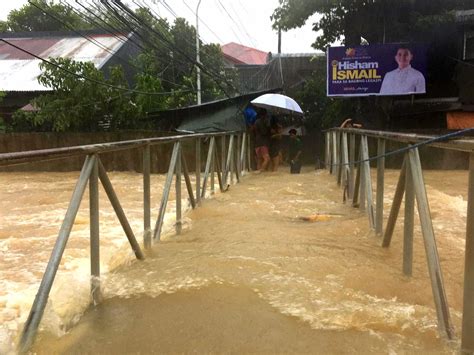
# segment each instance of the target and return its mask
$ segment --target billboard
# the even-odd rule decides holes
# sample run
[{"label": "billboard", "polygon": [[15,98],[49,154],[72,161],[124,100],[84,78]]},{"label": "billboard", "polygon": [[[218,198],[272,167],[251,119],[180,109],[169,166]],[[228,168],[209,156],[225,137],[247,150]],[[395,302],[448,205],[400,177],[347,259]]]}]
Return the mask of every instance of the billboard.
[{"label": "billboard", "polygon": [[422,94],[426,93],[426,76],[427,46],[422,44],[409,45],[403,44],[378,44],[374,45],[347,47],[329,47],[327,54],[327,96],[350,96]]}]

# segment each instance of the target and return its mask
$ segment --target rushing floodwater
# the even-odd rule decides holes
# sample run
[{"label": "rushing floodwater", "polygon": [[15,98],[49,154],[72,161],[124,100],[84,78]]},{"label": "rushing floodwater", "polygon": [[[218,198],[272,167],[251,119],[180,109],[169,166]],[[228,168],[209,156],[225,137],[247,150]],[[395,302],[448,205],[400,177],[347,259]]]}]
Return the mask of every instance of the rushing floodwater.
[{"label": "rushing floodwater", "polygon": [[[102,292],[107,304],[114,310],[133,309],[144,310],[149,298],[168,294],[169,302],[188,302],[179,293],[186,291],[209,293],[204,299],[212,299],[234,287],[248,309],[262,309],[267,304],[280,314],[295,316],[311,331],[333,331],[334,343],[342,333],[346,338],[355,332],[353,347],[344,350],[365,349],[369,352],[395,352],[418,351],[454,352],[459,348],[458,340],[448,343],[438,338],[435,314],[419,223],[415,227],[413,278],[402,275],[402,224],[398,222],[390,249],[380,248],[381,239],[369,231],[367,217],[356,209],[342,203],[342,192],[327,172],[307,169],[300,175],[290,175],[282,168],[281,172],[246,176],[225,194],[218,193],[199,208],[185,214],[182,236],[174,236],[174,201],[171,195],[162,241],[143,262],[135,262],[133,254],[103,190],[100,203]],[[12,349],[28,313],[67,207],[78,173],[0,173],[0,180],[0,336],[0,353],[8,353]],[[425,176],[446,289],[455,331],[459,335],[461,318],[467,183],[467,171],[426,171]],[[60,336],[79,320],[89,303],[89,224],[88,203],[85,197],[57,275],[42,323],[42,330]],[[142,240],[142,176],[134,173],[110,173],[112,182],[138,239]],[[164,179],[163,175],[152,175],[152,216],[156,218]],[[387,171],[386,176],[385,216],[387,217],[399,171]],[[178,333],[169,348],[184,352],[193,350],[171,345],[181,342]],[[302,218],[322,213],[327,217],[310,223]],[[223,305],[220,314],[221,319],[232,316],[232,309]],[[40,337],[43,351],[56,341]],[[273,351],[278,350],[248,347],[246,351]],[[225,341],[220,351],[232,348],[230,339],[227,348]]]}]

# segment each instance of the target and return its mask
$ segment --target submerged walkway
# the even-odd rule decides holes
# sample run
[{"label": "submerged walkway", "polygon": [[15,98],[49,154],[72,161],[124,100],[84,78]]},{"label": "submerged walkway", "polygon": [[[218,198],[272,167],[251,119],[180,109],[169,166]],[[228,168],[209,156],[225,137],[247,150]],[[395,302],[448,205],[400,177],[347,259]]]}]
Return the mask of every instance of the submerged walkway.
[{"label": "submerged walkway", "polygon": [[[165,236],[152,250],[145,261],[118,268],[103,278],[103,303],[89,310],[68,334],[58,339],[43,332],[39,334],[32,352],[43,353],[106,353],[239,352],[386,353],[393,351],[414,351],[449,352],[459,349],[459,344],[448,344],[438,338],[436,318],[419,230],[415,234],[415,253],[412,279],[404,277],[401,270],[401,230],[396,229],[391,249],[380,248],[381,239],[369,230],[366,215],[342,203],[342,193],[329,173],[308,168],[300,175],[290,175],[282,168],[281,172],[246,176],[227,192],[204,201],[202,207],[187,213],[182,235]],[[459,194],[436,185],[436,178],[427,173],[434,185],[428,188],[436,220],[444,221],[442,235],[438,240],[444,275],[455,327],[459,330],[462,292],[463,224],[457,229],[455,222],[465,220],[463,205],[458,210]],[[398,172],[387,171],[386,196],[392,196]],[[453,172],[452,179],[465,179],[464,172]]]}]

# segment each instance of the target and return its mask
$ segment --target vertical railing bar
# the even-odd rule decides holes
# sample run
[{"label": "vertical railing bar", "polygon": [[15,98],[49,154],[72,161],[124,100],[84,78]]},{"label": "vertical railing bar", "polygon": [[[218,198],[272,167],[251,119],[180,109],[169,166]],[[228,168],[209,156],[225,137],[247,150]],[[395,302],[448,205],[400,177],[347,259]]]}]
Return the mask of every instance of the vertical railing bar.
[{"label": "vertical railing bar", "polygon": [[414,221],[414,208],[415,198],[413,186],[413,182],[411,170],[411,165],[408,159],[406,166],[406,175],[407,177],[405,183],[405,200],[404,223],[403,255],[403,271],[405,275],[410,276],[412,275],[413,253],[413,243]]},{"label": "vertical railing bar", "polygon": [[215,160],[214,158],[215,156],[212,152],[211,156],[211,160],[210,175],[210,190],[212,195],[215,194]]},{"label": "vertical railing bar", "polygon": [[181,170],[182,152],[181,145],[178,141],[179,146],[178,151],[176,162],[175,183],[176,205],[176,224],[175,222],[176,233],[179,235],[182,231],[182,215],[181,186]]},{"label": "vertical railing bar", "polygon": [[342,164],[341,168],[342,170],[342,177],[341,179],[342,185],[344,189],[344,201],[346,196],[348,196],[348,184],[349,180],[348,151],[347,132],[342,132],[341,148],[342,158],[341,160]]},{"label": "vertical railing bar", "polygon": [[443,279],[439,259],[428,201],[424,183],[421,164],[417,147],[408,152],[413,183],[419,216],[421,224],[428,267],[438,320],[438,327],[441,333],[444,333],[450,340],[453,337],[449,309],[445,292]]},{"label": "vertical railing bar", "polygon": [[469,161],[468,199],[467,212],[466,235],[465,253],[463,303],[462,332],[462,337],[461,348],[464,353],[474,353],[474,287],[474,153],[471,151]]},{"label": "vertical railing bar", "polygon": [[231,135],[229,141],[229,147],[227,151],[227,157],[226,161],[225,170],[223,181],[224,184],[227,184],[228,180],[229,170],[233,169],[232,168],[231,163],[233,151],[233,145],[234,137],[235,136]]},{"label": "vertical railing bar", "polygon": [[132,230],[123,210],[120,203],[118,198],[108,177],[105,169],[102,164],[100,160],[98,160],[99,168],[99,178],[111,204],[132,248],[137,259],[142,260],[144,259],[144,256]]},{"label": "vertical railing bar", "polygon": [[375,229],[375,222],[373,202],[372,181],[371,177],[370,162],[368,161],[369,157],[367,136],[363,136],[363,158],[365,167],[364,172],[365,188],[367,207],[367,213],[369,218],[369,222],[372,229]]},{"label": "vertical railing bar", "polygon": [[230,157],[230,169],[229,167],[230,181],[231,185],[235,184],[234,183],[235,163],[235,154],[236,142],[235,135],[232,135],[230,139],[229,146],[229,150],[228,150]]},{"label": "vertical railing bar", "polygon": [[[359,208],[362,212],[366,210],[365,205],[366,207],[366,187],[367,189],[366,180],[366,165],[363,161],[360,164],[360,174],[359,195]],[[364,136],[361,136],[360,141],[360,161],[364,160]]]},{"label": "vertical railing bar", "polygon": [[349,138],[349,174],[348,195],[351,200],[352,199],[354,195],[354,173],[355,149],[356,146],[355,141],[355,134],[350,133]]},{"label": "vertical railing bar", "polygon": [[330,132],[328,131],[326,132],[325,133],[325,168],[328,170],[330,170],[330,163],[331,165],[330,158]]},{"label": "vertical railing bar", "polygon": [[380,138],[377,141],[377,156],[380,156],[377,160],[377,176],[376,199],[376,218],[375,229],[376,235],[382,235],[383,231],[383,223],[384,201],[384,183],[385,161],[385,157],[383,156],[385,153],[385,140]]},{"label": "vertical railing bar", "polygon": [[186,160],[184,154],[181,154],[182,171],[184,176],[185,181],[187,190],[192,208],[196,208],[197,205],[193,190],[192,185],[190,178]]},{"label": "vertical railing bar", "polygon": [[212,155],[214,150],[215,142],[215,137],[211,137],[208,150],[207,158],[204,175],[202,183],[201,195],[201,199],[204,199],[207,188],[207,182],[209,175],[210,167],[211,169]]},{"label": "vertical railing bar", "polygon": [[246,166],[245,159],[245,152],[247,145],[247,136],[246,132],[243,132],[242,135],[242,140],[240,156],[240,164],[241,162],[240,169],[242,170],[240,170],[242,175],[244,174]]},{"label": "vertical railing bar", "polygon": [[95,159],[89,180],[90,214],[90,246],[91,280],[91,293],[93,304],[96,305],[100,303],[100,241],[99,218],[99,192],[98,169],[98,157],[95,153]]},{"label": "vertical railing bar", "polygon": [[251,158],[252,154],[251,145],[251,137],[249,133],[247,141],[247,166],[249,173],[252,169],[252,162]]},{"label": "vertical railing bar", "polygon": [[196,159],[195,176],[196,182],[195,180],[196,196],[196,204],[199,205],[201,204],[201,191],[200,193],[201,185],[201,140],[200,138],[196,138]]},{"label": "vertical railing bar", "polygon": [[[355,182],[353,192],[352,206],[354,207],[358,207],[360,203],[360,199],[361,171],[363,168],[361,163],[360,162],[356,164],[357,166],[356,171]],[[361,151],[359,148],[359,160],[361,160]]]},{"label": "vertical railing bar", "polygon": [[224,134],[221,139],[221,153],[222,151],[221,158],[222,160],[221,165],[224,174],[223,179],[224,184],[227,184],[227,181],[225,180],[227,175],[226,168],[227,170],[226,163],[226,137]]},{"label": "vertical railing bar", "polygon": [[150,166],[150,144],[146,144],[144,148],[143,155],[143,195],[144,201],[143,205],[144,211],[144,247],[147,249],[151,248],[151,192],[150,173],[151,175]]},{"label": "vertical railing bar", "polygon": [[29,314],[23,329],[19,345],[19,353],[26,353],[33,343],[48,300],[49,294],[54,280],[76,216],[90,176],[97,157],[93,156],[87,156],[75,187],[67,210],[59,232],[44,274],[40,285]]},{"label": "vertical railing bar", "polygon": [[408,162],[407,156],[405,156],[400,170],[400,175],[397,184],[394,196],[392,200],[392,204],[391,208],[385,229],[384,237],[383,238],[382,247],[389,247],[391,242],[396,222],[405,190],[406,170],[406,166]]},{"label": "vertical railing bar", "polygon": [[336,131],[332,131],[332,137],[331,141],[332,145],[331,157],[331,168],[330,173],[334,175],[336,173],[337,169],[337,161],[336,156],[337,150],[336,145],[337,147]]},{"label": "vertical railing bar", "polygon": [[163,193],[161,202],[158,217],[155,226],[153,234],[153,238],[156,240],[160,240],[162,228],[163,226],[164,216],[166,212],[166,208],[172,183],[176,166],[178,156],[179,146],[179,141],[174,143],[172,154],[166,179],[165,184],[163,188]]},{"label": "vertical railing bar", "polygon": [[220,165],[218,151],[217,149],[214,149],[214,157],[216,164],[217,175],[220,191],[223,192],[225,191],[224,188],[222,179],[223,173],[222,169]]},{"label": "vertical railing bar", "polygon": [[337,131],[337,155],[336,153],[337,164],[336,168],[337,182],[338,186],[342,185],[341,184],[342,175],[343,167],[341,164],[342,160],[342,132]]}]

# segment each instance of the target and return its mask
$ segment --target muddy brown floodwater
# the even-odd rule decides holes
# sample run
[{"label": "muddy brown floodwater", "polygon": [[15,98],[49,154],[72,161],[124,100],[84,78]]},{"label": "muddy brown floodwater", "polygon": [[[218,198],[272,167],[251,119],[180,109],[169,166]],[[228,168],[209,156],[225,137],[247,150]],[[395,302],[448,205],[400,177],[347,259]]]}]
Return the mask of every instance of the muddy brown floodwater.
[{"label": "muddy brown floodwater", "polygon": [[[400,353],[413,352],[456,353],[459,348],[459,339],[449,342],[438,337],[436,316],[419,224],[416,219],[415,231],[413,277],[403,276],[402,269],[403,209],[390,248],[380,248],[381,238],[370,231],[366,215],[342,202],[342,192],[328,173],[307,168],[299,175],[291,175],[282,169],[276,173],[247,175],[226,193],[217,193],[200,207],[185,214],[183,234],[174,235],[173,202],[169,207],[162,241],[154,246],[143,263],[135,260],[110,206],[101,190],[101,258],[103,303],[96,307],[87,308],[89,301],[89,237],[87,200],[82,206],[57,276],[33,352],[42,354],[53,353],[288,352],[344,353]],[[0,178],[1,191],[0,274],[0,353],[11,351],[26,318],[50,253],[78,173],[1,173]],[[425,176],[446,290],[456,335],[460,335],[467,185],[467,171],[426,171]],[[142,238],[142,176],[134,173],[111,173],[111,178],[137,237]],[[386,172],[385,216],[387,218],[398,175],[395,169]],[[152,175],[153,215],[156,219],[164,176]],[[325,218],[307,218],[321,213]]]}]

